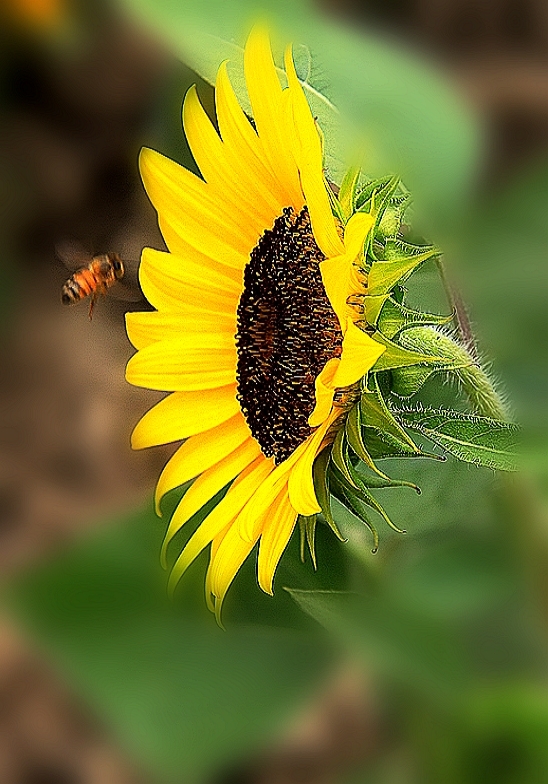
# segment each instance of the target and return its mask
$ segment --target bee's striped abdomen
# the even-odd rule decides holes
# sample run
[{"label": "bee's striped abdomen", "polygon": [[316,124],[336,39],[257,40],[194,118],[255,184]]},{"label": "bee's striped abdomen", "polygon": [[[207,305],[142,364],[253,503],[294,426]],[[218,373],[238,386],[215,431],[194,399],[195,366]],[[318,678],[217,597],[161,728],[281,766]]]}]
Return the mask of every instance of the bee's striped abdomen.
[{"label": "bee's striped abdomen", "polygon": [[67,305],[76,303],[95,292],[97,288],[97,284],[96,279],[89,269],[84,268],[75,273],[67,280],[62,289],[62,293],[61,297],[63,304]]}]

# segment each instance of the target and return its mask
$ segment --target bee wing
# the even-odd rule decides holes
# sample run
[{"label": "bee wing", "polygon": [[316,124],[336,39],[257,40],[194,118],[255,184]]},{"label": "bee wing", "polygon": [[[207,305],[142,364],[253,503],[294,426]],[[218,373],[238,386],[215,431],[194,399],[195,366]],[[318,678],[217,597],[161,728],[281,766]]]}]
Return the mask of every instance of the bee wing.
[{"label": "bee wing", "polygon": [[139,286],[137,273],[139,264],[135,261],[126,261],[124,258],[124,277],[113,285],[108,292],[108,296],[120,300],[131,302],[139,302],[145,299]]},{"label": "bee wing", "polygon": [[65,239],[56,243],[55,248],[55,256],[66,266],[68,270],[73,272],[78,269],[89,264],[93,256],[92,252],[86,249],[84,245],[73,239]]},{"label": "bee wing", "polygon": [[129,259],[124,256],[121,256],[124,266],[124,275],[120,283],[125,286],[139,292],[139,294],[142,298],[138,275],[139,267],[139,261],[136,259]]}]

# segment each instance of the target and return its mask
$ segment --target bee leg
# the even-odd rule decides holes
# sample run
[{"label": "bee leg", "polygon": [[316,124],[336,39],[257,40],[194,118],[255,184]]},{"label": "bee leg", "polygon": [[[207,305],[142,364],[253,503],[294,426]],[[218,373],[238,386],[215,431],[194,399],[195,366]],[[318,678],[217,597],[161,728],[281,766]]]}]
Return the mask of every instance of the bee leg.
[{"label": "bee leg", "polygon": [[98,296],[95,292],[91,297],[90,303],[89,314],[89,320],[91,321],[92,319],[93,311],[98,298]]}]

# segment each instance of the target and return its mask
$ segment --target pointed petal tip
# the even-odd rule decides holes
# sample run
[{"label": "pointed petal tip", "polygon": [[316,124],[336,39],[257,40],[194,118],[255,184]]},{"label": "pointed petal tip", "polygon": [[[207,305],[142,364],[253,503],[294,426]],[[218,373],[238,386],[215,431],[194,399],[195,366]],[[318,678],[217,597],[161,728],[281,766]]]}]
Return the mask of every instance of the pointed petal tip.
[{"label": "pointed petal tip", "polygon": [[263,592],[271,596],[274,596],[273,585],[273,580],[274,576],[273,574],[270,576],[258,576],[258,582],[259,586]]},{"label": "pointed petal tip", "polygon": [[137,451],[143,449],[144,447],[140,439],[140,435],[137,430],[139,426],[137,426],[131,435],[130,441],[132,449]]},{"label": "pointed petal tip", "polygon": [[163,570],[167,571],[168,567],[167,556],[167,544],[163,544],[162,547],[160,555],[160,564]]},{"label": "pointed petal tip", "polygon": [[185,118],[193,111],[197,103],[199,104],[200,102],[197,91],[197,87],[195,83],[188,88],[183,100],[182,111],[183,123],[185,122]]},{"label": "pointed petal tip", "polygon": [[141,177],[144,183],[147,176],[148,176],[149,170],[154,161],[161,154],[151,148],[145,146],[140,149],[138,159],[138,166]]},{"label": "pointed petal tip", "polygon": [[226,628],[222,620],[222,609],[224,598],[224,596],[218,597],[214,596],[214,612],[216,621],[219,627],[224,631],[226,631]]}]

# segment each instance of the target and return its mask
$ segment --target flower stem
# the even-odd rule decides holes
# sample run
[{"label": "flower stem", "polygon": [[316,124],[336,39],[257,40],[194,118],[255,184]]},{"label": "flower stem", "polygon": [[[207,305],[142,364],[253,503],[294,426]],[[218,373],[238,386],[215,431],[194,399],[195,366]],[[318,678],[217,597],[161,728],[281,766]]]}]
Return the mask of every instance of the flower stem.
[{"label": "flower stem", "polygon": [[466,306],[459,290],[453,281],[449,278],[442,260],[438,259],[437,264],[442,283],[447,297],[454,314],[454,320],[463,350],[469,355],[470,363],[462,367],[457,371],[457,375],[473,407],[478,414],[498,420],[505,421],[509,419],[508,412],[501,397],[497,392],[490,378],[481,366],[476,341]]},{"label": "flower stem", "polygon": [[441,280],[449,303],[454,313],[454,321],[460,336],[462,343],[474,360],[478,361],[478,353],[476,341],[472,328],[467,309],[461,294],[454,282],[450,280],[442,260],[438,257],[437,264]]}]

